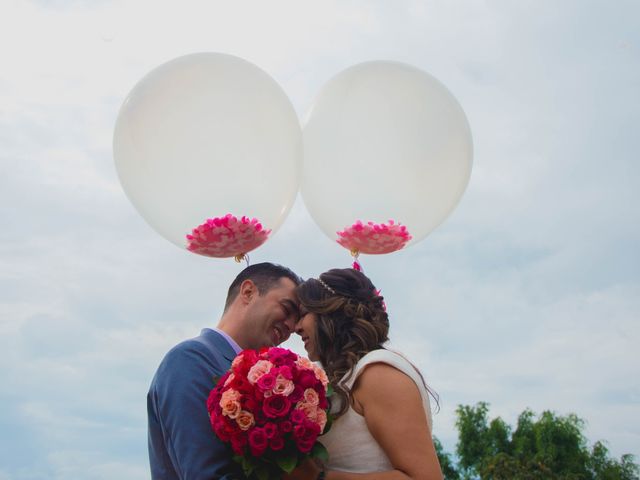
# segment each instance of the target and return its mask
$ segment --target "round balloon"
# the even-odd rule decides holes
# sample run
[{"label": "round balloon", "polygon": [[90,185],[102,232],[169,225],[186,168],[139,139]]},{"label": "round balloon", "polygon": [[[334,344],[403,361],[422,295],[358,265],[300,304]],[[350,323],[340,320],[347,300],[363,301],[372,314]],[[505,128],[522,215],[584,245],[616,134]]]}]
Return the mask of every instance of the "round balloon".
[{"label": "round balloon", "polygon": [[460,105],[446,87],[432,76],[410,65],[386,61],[375,61],[355,65],[338,74],[324,86],[309,111],[303,130],[305,156],[302,175],[301,192],[311,216],[327,235],[354,253],[380,254],[393,252],[422,239],[441,223],[458,203],[468,183],[472,165],[472,142],[469,125]]},{"label": "round balloon", "polygon": [[280,226],[293,204],[299,185],[299,173],[302,154],[302,136],[297,116],[288,98],[281,88],[268,74],[245,60],[221,53],[198,53],[177,58],[156,68],[139,81],[123,103],[116,122],[113,145],[116,168],[126,194],[142,216],[158,233],[175,244],[196,253],[216,257],[227,257],[241,255],[259,246]]}]

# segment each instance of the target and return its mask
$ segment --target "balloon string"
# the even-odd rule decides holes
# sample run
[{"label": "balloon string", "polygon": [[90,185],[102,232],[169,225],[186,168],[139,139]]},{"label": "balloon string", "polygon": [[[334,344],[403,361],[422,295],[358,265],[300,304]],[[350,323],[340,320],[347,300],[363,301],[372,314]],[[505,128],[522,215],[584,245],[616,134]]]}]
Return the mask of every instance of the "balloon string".
[{"label": "balloon string", "polygon": [[361,272],[363,271],[362,266],[358,260],[359,254],[359,250],[355,248],[353,248],[350,253],[354,259],[352,266],[353,269]]}]

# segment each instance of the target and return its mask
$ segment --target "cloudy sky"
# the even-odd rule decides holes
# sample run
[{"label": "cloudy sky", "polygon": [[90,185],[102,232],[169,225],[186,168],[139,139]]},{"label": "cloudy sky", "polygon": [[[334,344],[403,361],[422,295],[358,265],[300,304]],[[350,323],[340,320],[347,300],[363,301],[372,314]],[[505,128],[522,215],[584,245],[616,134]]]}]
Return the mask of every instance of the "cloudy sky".
[{"label": "cloudy sky", "polygon": [[[414,360],[442,400],[433,431],[451,452],[455,445],[455,406],[489,401],[492,414],[513,423],[524,408],[577,414],[586,420],[589,442],[606,438],[613,454],[640,454],[640,260],[639,167],[640,135],[640,5],[634,1],[364,1],[159,1],[4,0],[0,9],[0,403],[0,479],[148,479],[145,395],[154,370],[168,348],[218,321],[226,287],[241,267],[231,260],[206,259],[181,250],[155,233],[141,218],[123,193],[116,174],[110,145],[119,106],[135,83],[152,68],[179,55],[202,51],[226,52],[249,60],[273,76],[284,87],[301,119],[322,84],[353,63],[376,59],[402,60],[428,71],[449,87],[466,111],[474,137],[474,169],[469,186],[455,213],[423,242],[393,255],[364,258],[366,271],[384,292],[392,317],[392,344]],[[251,257],[253,262],[268,260],[288,264],[304,277],[351,263],[348,254],[321,234],[299,198],[282,228]],[[287,345],[302,353],[301,343],[293,339]]]}]

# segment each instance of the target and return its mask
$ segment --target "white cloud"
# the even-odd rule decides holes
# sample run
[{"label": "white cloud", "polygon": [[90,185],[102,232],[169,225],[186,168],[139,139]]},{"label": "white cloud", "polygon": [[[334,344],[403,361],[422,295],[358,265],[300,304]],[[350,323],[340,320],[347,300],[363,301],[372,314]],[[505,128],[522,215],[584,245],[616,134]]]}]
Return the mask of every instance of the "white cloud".
[{"label": "white cloud", "polygon": [[[435,431],[451,451],[455,440],[454,411],[457,403],[491,402],[491,413],[512,422],[525,407],[576,413],[587,420],[590,440],[607,439],[614,454],[639,453],[640,417],[635,345],[640,341],[638,255],[638,140],[634,130],[639,120],[637,6],[630,2],[607,6],[577,2],[467,2],[464,8],[449,2],[277,2],[145,2],[4,2],[0,18],[0,212],[1,228],[0,415],[4,453],[0,450],[1,478],[138,478],[147,476],[144,394],[156,366],[169,346],[217,322],[227,285],[241,266],[186,254],[155,234],[139,217],[120,189],[111,158],[112,128],[120,103],[137,80],[158,64],[182,54],[206,50],[229,52],[256,63],[281,82],[302,117],[322,83],[354,62],[385,58],[413,63],[440,78],[462,102],[472,125],[476,155],[470,187],[453,216],[424,242],[394,255],[363,258],[366,271],[383,291],[392,315],[392,341],[415,361],[441,397],[442,411],[435,419]],[[311,220],[299,198],[284,226],[251,259],[284,262],[306,277],[351,262],[347,253],[328,239]],[[299,340],[288,343],[302,354]]]}]

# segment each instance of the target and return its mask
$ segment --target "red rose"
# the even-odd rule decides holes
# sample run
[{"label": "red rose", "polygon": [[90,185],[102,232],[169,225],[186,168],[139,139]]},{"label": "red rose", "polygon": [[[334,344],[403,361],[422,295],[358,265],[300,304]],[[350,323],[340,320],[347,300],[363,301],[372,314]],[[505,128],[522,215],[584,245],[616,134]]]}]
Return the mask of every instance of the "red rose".
[{"label": "red rose", "polygon": [[248,395],[243,395],[243,396],[241,400],[241,404],[243,409],[250,412],[253,412],[259,408],[259,401],[254,398]]},{"label": "red rose", "polygon": [[260,409],[255,411],[254,418],[256,422],[257,425],[264,425],[264,424],[267,420],[267,418],[264,413],[262,409]]},{"label": "red rose", "polygon": [[269,441],[269,445],[272,450],[275,451],[281,450],[283,449],[285,444],[284,440],[282,436],[278,435],[273,438]]},{"label": "red rose", "polygon": [[285,365],[284,365],[276,369],[277,374],[282,375],[285,379],[289,380],[293,380],[293,375],[292,370],[289,366]]},{"label": "red rose", "polygon": [[230,440],[233,451],[238,455],[244,455],[244,448],[247,443],[247,439],[245,435],[241,434],[236,434],[238,435],[231,436]]},{"label": "red rose", "polygon": [[323,410],[326,410],[329,406],[327,398],[323,390],[322,392],[318,392],[319,394],[319,400],[318,407]]},{"label": "red rose", "polygon": [[294,388],[293,392],[288,397],[292,403],[296,403],[302,399],[304,394],[304,390],[301,386],[297,385]]},{"label": "red rose", "polygon": [[258,379],[257,383],[259,387],[262,391],[269,391],[273,389],[275,385],[276,381],[276,376],[270,373],[267,373]]},{"label": "red rose", "polygon": [[291,404],[288,398],[280,395],[272,395],[271,397],[265,398],[263,405],[263,411],[266,416],[270,418],[277,418],[285,416],[288,412],[290,408]]},{"label": "red rose", "polygon": [[207,411],[210,413],[216,409],[219,405],[220,400],[222,395],[221,389],[215,388],[210,392],[208,397],[206,405],[207,405]]},{"label": "red rose", "polygon": [[301,423],[306,419],[306,415],[302,410],[298,409],[294,409],[291,414],[290,417],[291,421],[296,424],[300,424]]},{"label": "red rose", "polygon": [[277,434],[278,433],[278,429],[277,425],[271,422],[266,422],[264,426],[265,433],[266,433],[268,438],[270,439],[274,438]]},{"label": "red rose", "polygon": [[249,434],[249,445],[253,456],[261,456],[267,448],[268,444],[268,440],[265,430],[259,427],[255,427]]},{"label": "red rose", "polygon": [[269,350],[269,359],[274,365],[279,366],[289,363],[295,362],[297,359],[297,355],[289,350],[282,348],[274,347]]},{"label": "red rose", "polygon": [[309,453],[311,450],[315,442],[315,439],[313,442],[301,441],[296,443],[297,448],[303,453]]},{"label": "red rose", "polygon": [[221,416],[211,416],[211,424],[213,429],[220,438],[224,441],[229,441],[230,438],[233,431],[229,426],[225,417]]},{"label": "red rose", "polygon": [[217,418],[212,417],[211,420],[211,426],[214,431],[219,438],[223,441],[228,442],[229,438],[224,427],[219,425],[219,419]]},{"label": "red rose", "polygon": [[255,364],[258,359],[256,352],[252,350],[244,350],[239,354],[239,358],[237,357],[232,364],[233,371],[236,373],[236,376],[245,376],[250,368]]},{"label": "red rose", "polygon": [[288,420],[284,420],[278,424],[278,430],[279,430],[283,433],[287,433],[293,430],[293,423],[292,423]]},{"label": "red rose", "polygon": [[302,423],[295,426],[293,431],[295,439],[297,443],[304,442],[310,442],[313,444],[320,433],[320,429],[319,425],[305,418],[305,419]]},{"label": "red rose", "polygon": [[309,388],[313,388],[318,381],[315,376],[313,372],[309,370],[304,370],[299,373],[296,383],[304,389]]},{"label": "red rose", "polygon": [[228,386],[242,393],[247,394],[251,394],[253,391],[253,386],[249,382],[245,376],[235,375],[233,379]]}]

